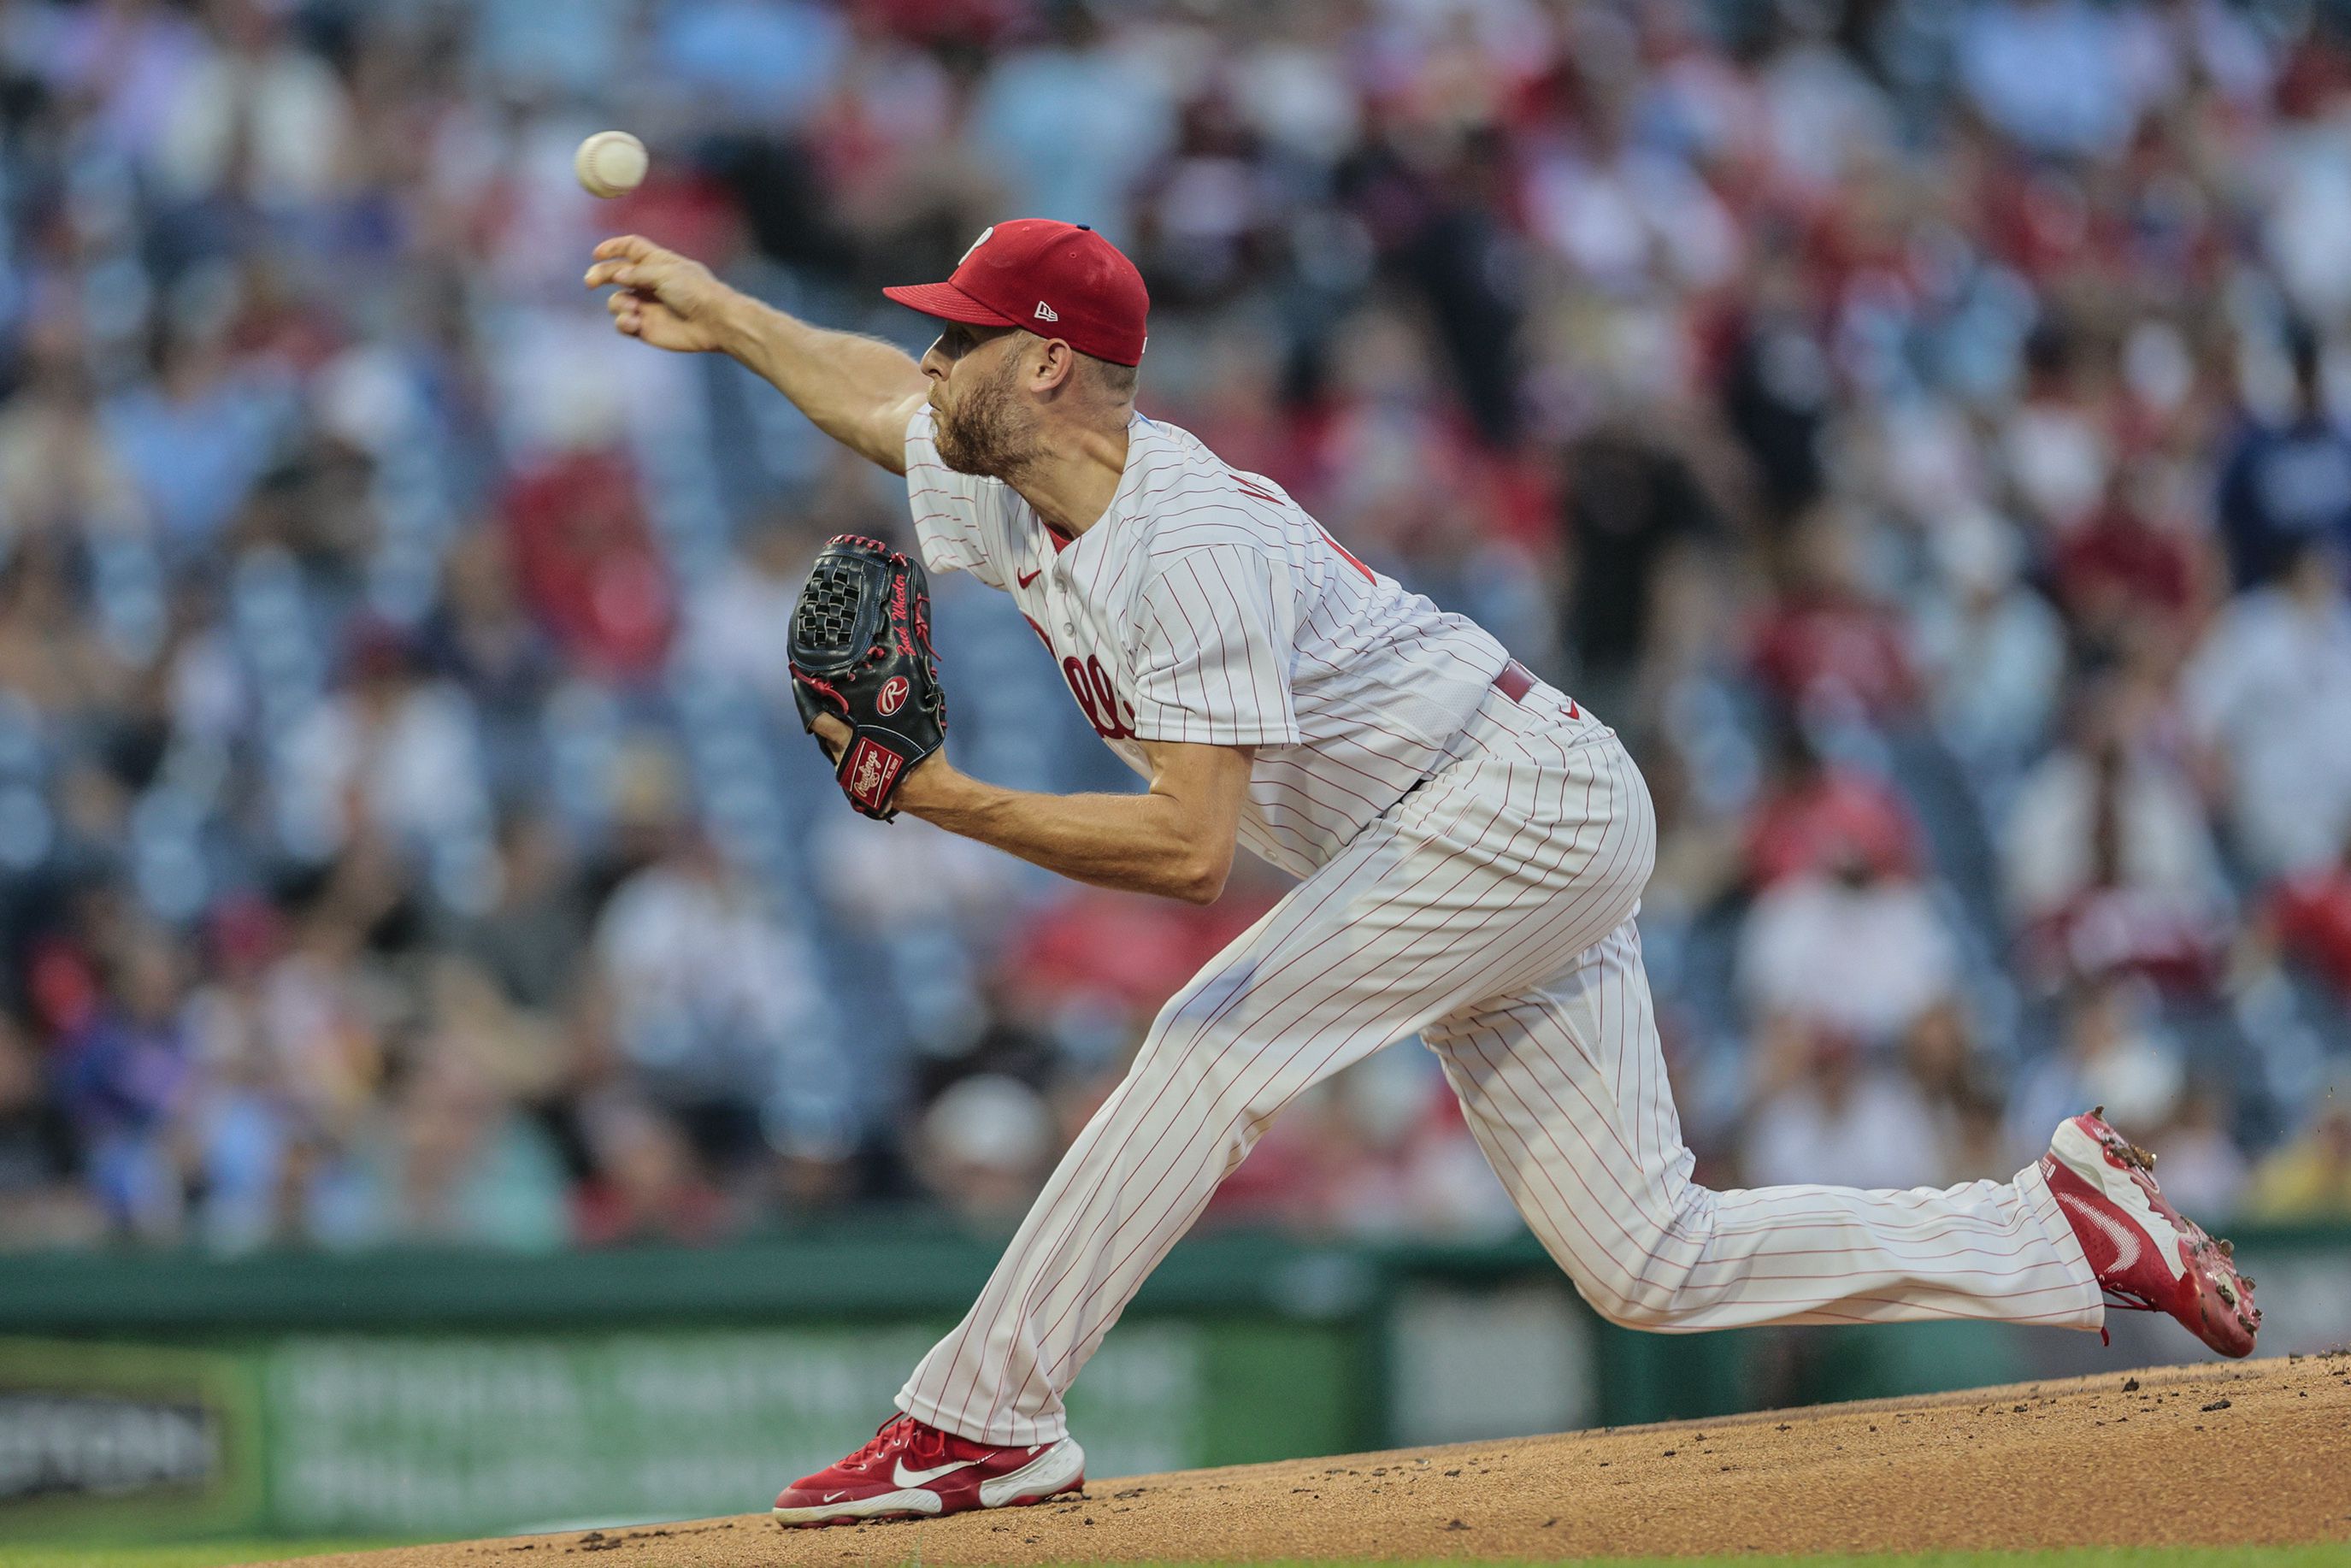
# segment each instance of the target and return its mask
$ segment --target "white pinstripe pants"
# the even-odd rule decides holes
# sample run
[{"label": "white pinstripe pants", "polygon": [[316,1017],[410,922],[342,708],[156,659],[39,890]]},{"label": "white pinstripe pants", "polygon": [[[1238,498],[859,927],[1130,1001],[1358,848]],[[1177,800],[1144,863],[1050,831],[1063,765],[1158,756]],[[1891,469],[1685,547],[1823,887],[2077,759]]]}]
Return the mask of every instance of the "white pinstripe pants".
[{"label": "white pinstripe pants", "polygon": [[1655,857],[1656,821],[1645,782],[1612,733],[1540,685],[1520,705],[1491,691],[1444,767],[1243,934],[1163,1009],[1123,1082],[1063,1157],[967,1319],[923,1360],[896,1401],[915,1417],[977,1440],[1026,1446],[1065,1435],[1061,1396],[1134,1293],[1286,1103],[1314,1082],[1416,1030],[1437,1051],[1481,1147],[1530,1225],[1594,1309],[1614,1322],[1671,1332],[1757,1324],[1973,1317],[2097,1328],[2104,1313],[2090,1267],[2033,1166],[2011,1182],[1900,1192],[1799,1186],[1718,1193],[1696,1186],[1669,1093],[1633,915]]}]

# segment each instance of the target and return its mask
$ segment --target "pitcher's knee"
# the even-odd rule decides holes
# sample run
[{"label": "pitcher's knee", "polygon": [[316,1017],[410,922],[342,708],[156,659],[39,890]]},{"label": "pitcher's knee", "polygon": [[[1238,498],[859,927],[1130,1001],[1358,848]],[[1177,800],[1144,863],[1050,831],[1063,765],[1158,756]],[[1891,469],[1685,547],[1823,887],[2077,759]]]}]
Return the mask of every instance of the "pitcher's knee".
[{"label": "pitcher's knee", "polygon": [[1659,1330],[1673,1327],[1684,1314],[1676,1308],[1674,1291],[1637,1289],[1621,1293],[1605,1290],[1596,1290],[1580,1279],[1574,1281],[1579,1293],[1603,1319],[1617,1326],[1638,1330]]},{"label": "pitcher's knee", "polygon": [[1712,1227],[1712,1196],[1694,1188],[1691,1198],[1677,1206],[1664,1223],[1627,1222],[1612,1230],[1604,1241],[1579,1237],[1575,1246],[1546,1244],[1569,1274],[1579,1294],[1606,1321],[1626,1328],[1656,1330],[1675,1328],[1704,1303],[1693,1300],[1686,1288],[1706,1251],[1706,1239]]}]

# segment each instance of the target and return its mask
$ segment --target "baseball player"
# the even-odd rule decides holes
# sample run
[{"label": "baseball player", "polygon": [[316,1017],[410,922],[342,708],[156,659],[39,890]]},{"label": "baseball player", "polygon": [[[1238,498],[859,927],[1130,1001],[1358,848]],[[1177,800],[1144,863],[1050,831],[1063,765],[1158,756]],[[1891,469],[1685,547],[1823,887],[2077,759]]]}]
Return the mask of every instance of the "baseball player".
[{"label": "baseball player", "polygon": [[[2166,1311],[2225,1355],[2250,1352],[2260,1318],[2228,1252],[2161,1197],[2145,1156],[2093,1113],[2071,1118],[2012,1181],[1901,1192],[1802,1186],[1715,1192],[1696,1185],[1667,1084],[1635,916],[1656,842],[1645,781],[1610,727],[1516,663],[1489,633],[1364,565],[1268,478],[1232,469],[1187,432],[1135,412],[1148,297],[1129,259],[1085,226],[1022,219],[984,231],[946,282],[884,291],[942,327],[919,362],[882,341],[813,327],[728,289],[700,265],[632,235],[605,241],[589,270],[622,332],[664,350],[726,351],[769,381],[828,434],[905,479],[923,562],[1002,589],[1043,639],[1089,722],[1148,787],[1135,795],[1039,796],[970,779],[934,747],[875,757],[844,693],[824,677],[813,723],[861,810],[906,811],[1078,880],[1204,903],[1217,898],[1239,844],[1302,880],[1162,1009],[1125,1078],[1061,1161],[969,1314],[917,1366],[872,1442],[782,1491],[773,1511],[788,1524],[823,1524],[1028,1503],[1081,1487],[1083,1454],[1064,1426],[1063,1394],[1142,1282],[1293,1095],[1413,1033],[1437,1052],[1480,1146],[1534,1232],[1603,1317],[1655,1331],[1973,1317],[2097,1331],[2106,1303]],[[889,556],[864,601],[844,568],[804,625],[865,646],[857,604],[891,599],[904,655],[928,664],[924,611],[907,636],[906,559]],[[905,702],[898,676],[865,716]]]}]

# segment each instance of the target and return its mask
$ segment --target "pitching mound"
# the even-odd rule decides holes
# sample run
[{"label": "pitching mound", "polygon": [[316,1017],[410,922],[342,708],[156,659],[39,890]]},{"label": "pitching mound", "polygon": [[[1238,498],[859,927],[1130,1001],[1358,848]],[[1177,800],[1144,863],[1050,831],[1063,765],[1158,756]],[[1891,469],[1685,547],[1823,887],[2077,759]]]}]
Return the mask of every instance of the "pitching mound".
[{"label": "pitching mound", "polygon": [[598,1568],[695,1568],[849,1563],[1008,1564],[1086,1561],[1313,1558],[1483,1558],[2176,1544],[2288,1543],[2351,1537],[2351,1353],[2327,1356],[2117,1374],[2085,1380],[1436,1448],[1092,1481],[1080,1500],[930,1521],[786,1531],[762,1515],[630,1530],[462,1543],[308,1561],[338,1568],[526,1568],[569,1554],[611,1553]]}]

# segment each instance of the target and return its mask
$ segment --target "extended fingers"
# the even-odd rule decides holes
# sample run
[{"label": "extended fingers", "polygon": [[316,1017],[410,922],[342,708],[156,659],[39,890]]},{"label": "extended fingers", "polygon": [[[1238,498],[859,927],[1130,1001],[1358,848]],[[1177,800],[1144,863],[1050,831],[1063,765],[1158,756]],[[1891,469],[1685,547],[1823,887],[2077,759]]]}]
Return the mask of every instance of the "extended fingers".
[{"label": "extended fingers", "polygon": [[651,280],[636,264],[648,262],[658,254],[658,248],[642,237],[632,235],[609,238],[596,246],[592,254],[594,260],[583,277],[586,287],[592,288],[616,283],[625,287],[635,287]]},{"label": "extended fingers", "polygon": [[626,260],[611,260],[595,263],[585,274],[584,282],[590,289],[614,283],[625,287],[643,286],[650,282],[649,270]]}]

